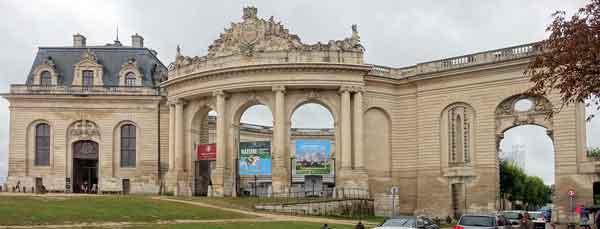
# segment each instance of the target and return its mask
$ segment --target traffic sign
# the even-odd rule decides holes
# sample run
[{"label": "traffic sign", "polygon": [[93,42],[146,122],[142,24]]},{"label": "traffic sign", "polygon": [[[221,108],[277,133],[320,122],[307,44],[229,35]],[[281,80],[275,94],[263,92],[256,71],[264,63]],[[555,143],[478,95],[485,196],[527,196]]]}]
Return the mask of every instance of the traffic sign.
[{"label": "traffic sign", "polygon": [[575,197],[576,193],[574,190],[568,190],[567,194],[568,194],[569,197]]}]

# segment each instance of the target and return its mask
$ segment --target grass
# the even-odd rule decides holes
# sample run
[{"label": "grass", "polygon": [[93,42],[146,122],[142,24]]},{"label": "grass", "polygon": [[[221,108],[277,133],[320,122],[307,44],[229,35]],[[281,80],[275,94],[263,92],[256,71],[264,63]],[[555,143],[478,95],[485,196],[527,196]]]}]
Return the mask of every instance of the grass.
[{"label": "grass", "polygon": [[[137,227],[130,227],[137,229],[153,228],[168,229],[237,229],[241,228],[248,229],[283,229],[281,228],[290,229],[316,229],[321,228],[322,224],[309,223],[297,222],[246,222],[244,223],[213,224],[187,224],[165,225],[152,225]],[[355,226],[346,225],[329,225],[330,228],[341,229],[351,229]]]},{"label": "grass", "polygon": [[0,196],[0,225],[41,225],[104,222],[154,222],[162,220],[189,219],[222,219],[249,218],[242,214],[200,207],[186,204],[163,201],[138,196],[66,197]]},{"label": "grass", "polygon": [[[294,198],[292,199],[283,197],[281,198],[276,197],[268,198],[261,198],[247,197],[243,198],[225,197],[186,197],[182,198],[177,196],[177,199],[190,200],[223,207],[258,212],[254,207],[257,204],[268,204],[289,203],[308,202],[321,201],[325,199],[321,198]],[[374,216],[366,216],[361,220],[377,224],[383,222],[386,217]],[[306,215],[309,217],[319,217],[333,219],[357,219],[356,217],[336,216],[320,216]]]}]

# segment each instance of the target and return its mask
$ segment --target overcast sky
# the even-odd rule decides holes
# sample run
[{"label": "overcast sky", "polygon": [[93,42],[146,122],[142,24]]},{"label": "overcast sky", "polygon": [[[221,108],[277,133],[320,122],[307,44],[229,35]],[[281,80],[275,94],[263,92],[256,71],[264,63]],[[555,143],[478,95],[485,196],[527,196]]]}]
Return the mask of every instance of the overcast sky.
[{"label": "overcast sky", "polygon": [[[281,20],[291,32],[299,35],[305,43],[345,38],[351,34],[350,24],[357,24],[366,52],[365,58],[368,63],[400,67],[437,59],[537,41],[545,37],[545,27],[551,21],[550,14],[559,8],[571,12],[585,3],[580,0],[543,0],[527,1],[519,0],[485,1],[476,0],[446,1],[422,0],[416,1],[352,1],[348,0],[328,1],[283,1],[273,0],[258,1],[97,1],[63,0],[43,1],[1,0],[0,8],[0,92],[7,92],[10,84],[24,83],[38,46],[60,46],[71,45],[74,32],[86,35],[88,44],[94,46],[114,41],[117,24],[120,32],[119,37],[124,44],[129,45],[131,34],[138,33],[145,37],[145,45],[158,51],[160,59],[167,65],[173,60],[176,45],[180,44],[185,55],[204,55],[208,46],[230,22],[240,20],[243,5],[254,5],[259,8],[259,16],[265,18],[273,15],[277,20]],[[0,98],[0,177],[5,174],[8,136],[8,103]],[[525,131],[518,136],[530,136],[535,133]],[[314,113],[318,113],[318,108],[308,108]],[[328,122],[326,117],[318,122]],[[308,119],[299,117],[306,124]],[[538,143],[526,141],[526,145]],[[265,119],[263,115],[259,115],[258,119]]]}]

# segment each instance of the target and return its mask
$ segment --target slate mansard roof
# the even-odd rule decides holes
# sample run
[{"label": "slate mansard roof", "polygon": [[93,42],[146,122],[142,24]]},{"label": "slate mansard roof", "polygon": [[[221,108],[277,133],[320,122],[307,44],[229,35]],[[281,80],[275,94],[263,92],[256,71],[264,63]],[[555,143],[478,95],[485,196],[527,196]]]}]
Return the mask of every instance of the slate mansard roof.
[{"label": "slate mansard roof", "polygon": [[65,86],[71,85],[74,77],[74,66],[80,61],[82,54],[88,50],[95,54],[98,63],[103,66],[103,74],[102,78],[104,86],[119,86],[119,74],[123,64],[127,63],[130,58],[134,58],[141,72],[144,76],[142,85],[148,87],[157,87],[163,76],[166,77],[167,69],[157,57],[154,51],[147,48],[139,48],[128,46],[121,46],[107,45],[105,46],[67,47],[39,47],[39,48],[28,76],[26,84],[30,86],[33,82],[34,72],[37,66],[43,63],[49,56],[54,63],[60,79]]}]

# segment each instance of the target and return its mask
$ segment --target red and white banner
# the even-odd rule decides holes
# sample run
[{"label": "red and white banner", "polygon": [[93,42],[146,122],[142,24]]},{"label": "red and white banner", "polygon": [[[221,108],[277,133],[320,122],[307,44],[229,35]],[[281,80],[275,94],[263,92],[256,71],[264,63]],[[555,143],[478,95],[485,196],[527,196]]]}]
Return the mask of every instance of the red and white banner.
[{"label": "red and white banner", "polygon": [[197,152],[197,160],[216,160],[216,144],[197,144],[196,150]]}]

